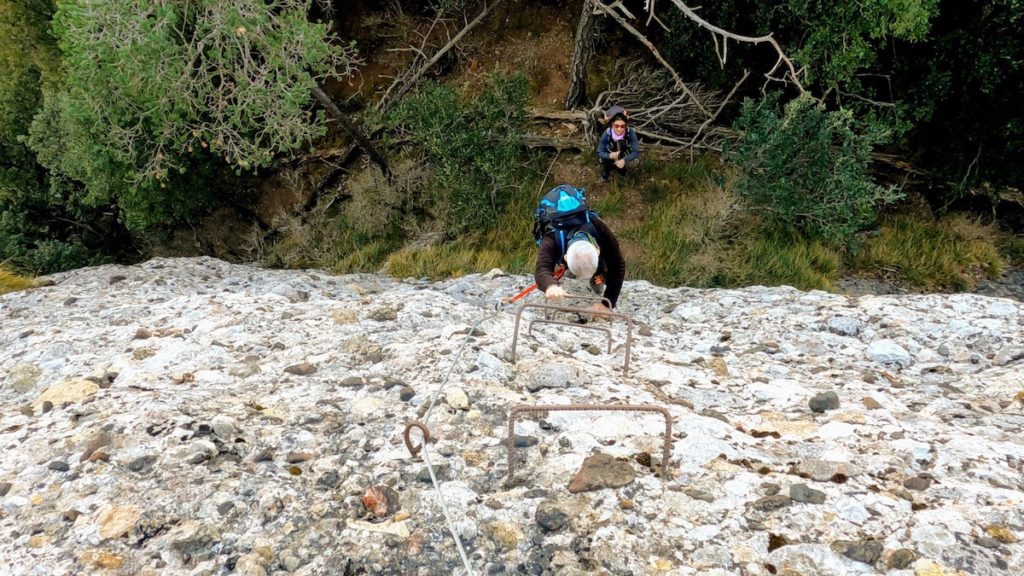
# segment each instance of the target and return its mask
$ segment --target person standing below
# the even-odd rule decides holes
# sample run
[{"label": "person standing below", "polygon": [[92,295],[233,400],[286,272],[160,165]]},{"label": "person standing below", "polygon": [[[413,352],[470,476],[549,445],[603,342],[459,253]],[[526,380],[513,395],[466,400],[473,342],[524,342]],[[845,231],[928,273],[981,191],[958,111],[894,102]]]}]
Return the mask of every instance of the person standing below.
[{"label": "person standing below", "polygon": [[628,114],[625,109],[617,106],[612,108],[606,113],[606,117],[610,116],[609,126],[602,134],[597,147],[597,154],[601,162],[602,168],[601,177],[603,182],[608,182],[613,170],[623,176],[635,165],[639,157],[640,149],[635,130],[628,126]]}]

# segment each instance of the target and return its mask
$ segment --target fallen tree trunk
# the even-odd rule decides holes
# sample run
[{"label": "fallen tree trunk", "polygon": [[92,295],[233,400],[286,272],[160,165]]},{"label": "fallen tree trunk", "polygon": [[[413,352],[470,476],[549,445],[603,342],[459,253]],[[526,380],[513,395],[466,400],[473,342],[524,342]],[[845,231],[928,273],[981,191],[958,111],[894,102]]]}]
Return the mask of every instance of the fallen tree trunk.
[{"label": "fallen tree trunk", "polygon": [[326,93],[315,85],[312,89],[312,95],[325,109],[339,125],[346,134],[358,144],[380,168],[383,174],[390,180],[392,174],[386,158],[362,133],[341,110],[337,107]]}]

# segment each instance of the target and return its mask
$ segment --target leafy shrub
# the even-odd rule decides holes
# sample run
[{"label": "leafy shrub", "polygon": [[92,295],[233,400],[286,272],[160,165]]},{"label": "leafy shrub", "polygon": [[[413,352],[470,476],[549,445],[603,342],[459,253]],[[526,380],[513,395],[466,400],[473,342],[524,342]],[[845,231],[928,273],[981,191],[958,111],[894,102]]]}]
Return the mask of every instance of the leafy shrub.
[{"label": "leafy shrub", "polygon": [[387,121],[400,137],[408,138],[425,153],[426,161],[434,170],[433,199],[453,231],[485,227],[496,220],[518,185],[517,175],[521,133],[527,96],[527,82],[523,75],[495,74],[489,78],[484,92],[475,96],[459,94],[451,86],[429,83],[399,105]]},{"label": "leafy shrub", "polygon": [[826,111],[810,97],[800,97],[788,103],[780,115],[773,97],[758,102],[748,99],[744,101],[741,114],[734,127],[743,133],[743,137],[730,154],[741,170],[737,188],[743,197],[764,213],[769,222],[791,228],[834,245],[853,243],[855,232],[875,220],[878,207],[901,197],[897,190],[876,185],[867,174],[872,145],[881,141],[884,134],[872,129],[859,133],[849,110]]}]

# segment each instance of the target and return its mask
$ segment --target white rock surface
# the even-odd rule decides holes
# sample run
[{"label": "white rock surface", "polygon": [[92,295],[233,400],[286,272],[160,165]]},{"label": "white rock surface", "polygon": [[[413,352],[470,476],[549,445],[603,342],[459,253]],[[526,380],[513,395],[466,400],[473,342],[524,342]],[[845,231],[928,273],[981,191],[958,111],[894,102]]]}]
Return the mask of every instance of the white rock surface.
[{"label": "white rock surface", "polygon": [[[644,282],[627,282],[618,310],[637,319],[629,375],[622,375],[624,324],[611,324],[615,350],[607,355],[602,332],[545,324],[519,334],[516,365],[509,361],[515,314],[493,306],[531,281],[497,271],[434,284],[366,275],[335,277],[323,272],[267,270],[203,259],[158,259],[132,267],[104,266],[55,275],[56,285],[0,296],[0,574],[464,574],[423,460],[411,458],[401,439],[407,422],[425,418],[430,399],[458,361],[426,422],[434,441],[425,448],[476,573],[558,574],[914,574],[914,568],[980,574],[1024,574],[1024,357],[1024,306],[1014,301],[967,295],[848,297],[783,287],[734,290],[661,289]],[[518,404],[652,404],[667,407],[674,421],[669,480],[640,462],[661,462],[661,416],[623,412],[554,412],[518,416],[514,484],[506,488],[505,428],[510,409]],[[566,488],[588,457],[600,451],[629,464],[637,478],[621,488],[570,493]],[[836,552],[838,541],[883,543],[885,553],[871,565]],[[394,510],[377,519],[362,504],[368,488],[382,484],[395,494]],[[807,408],[809,397],[827,390],[839,395],[840,408],[816,415]],[[800,482],[827,495],[823,504],[790,502],[788,488]]]}]

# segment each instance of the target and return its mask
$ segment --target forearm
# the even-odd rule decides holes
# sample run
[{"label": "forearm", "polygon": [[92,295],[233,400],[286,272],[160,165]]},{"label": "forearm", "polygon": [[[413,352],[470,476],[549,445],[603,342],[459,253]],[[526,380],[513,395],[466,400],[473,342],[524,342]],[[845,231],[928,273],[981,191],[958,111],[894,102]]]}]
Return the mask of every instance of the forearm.
[{"label": "forearm", "polygon": [[540,291],[545,292],[550,286],[558,284],[554,277],[554,271],[556,263],[552,255],[552,245],[553,239],[549,237],[544,239],[538,253],[534,275],[536,284]]}]

